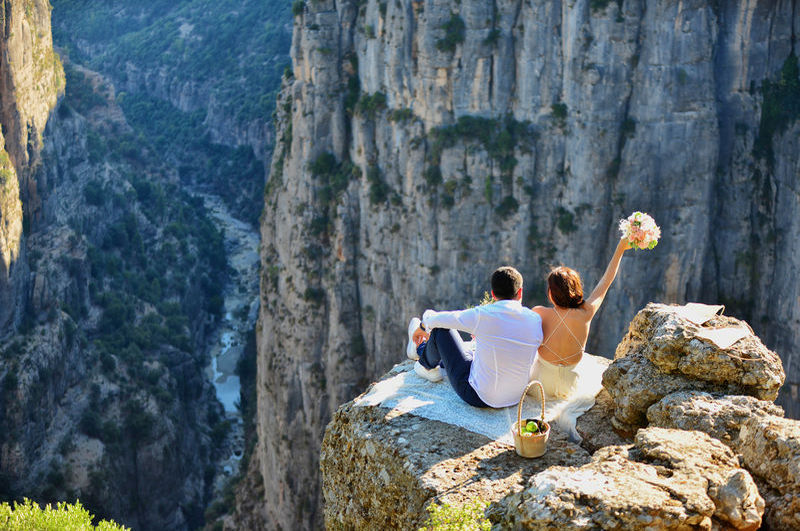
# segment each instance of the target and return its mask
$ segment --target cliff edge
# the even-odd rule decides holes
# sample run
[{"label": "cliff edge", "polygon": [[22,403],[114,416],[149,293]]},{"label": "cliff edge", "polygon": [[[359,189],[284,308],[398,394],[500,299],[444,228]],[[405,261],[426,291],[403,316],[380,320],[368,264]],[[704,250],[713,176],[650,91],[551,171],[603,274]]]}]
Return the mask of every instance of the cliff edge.
[{"label": "cliff edge", "polygon": [[[483,435],[498,415],[512,421],[517,411],[471,409],[478,418],[464,422],[465,415],[452,415],[447,422],[431,419],[430,408],[448,408],[447,383],[426,383],[414,374],[409,362],[396,366],[362,395],[340,408],[327,428],[321,454],[325,524],[328,529],[369,528],[414,529],[425,523],[429,504],[463,506],[478,500],[488,504],[485,515],[497,528],[549,529],[570,527],[644,529],[788,529],[800,527],[796,505],[800,475],[800,422],[783,418],[782,408],[748,394],[724,394],[730,359],[740,367],[736,380],[750,380],[754,389],[773,387],[771,374],[783,375],[778,357],[756,349],[759,340],[750,332],[723,348],[710,339],[691,338],[682,349],[672,348],[672,355],[705,367],[704,373],[686,379],[684,389],[668,393],[648,407],[642,426],[633,432],[618,431],[613,424],[614,410],[626,404],[620,397],[626,393],[609,382],[592,410],[579,419],[578,429],[585,438],[580,445],[572,443],[554,422],[547,452],[539,459],[520,458],[504,434],[494,438]],[[675,322],[684,307],[651,304],[634,319],[628,333],[650,346],[664,339],[663,328],[650,324],[670,322],[675,336],[685,339],[694,332],[719,338],[718,331],[747,326],[736,319],[716,317],[699,325]],[[439,402],[432,405],[420,388],[433,394],[433,386],[443,386]],[[752,366],[752,360],[764,359],[770,370]],[[619,370],[620,355],[605,372]],[[635,395],[640,388],[631,384],[628,394]],[[622,341],[620,353],[631,343]],[[660,378],[647,375],[651,383]],[[716,380],[715,390],[707,382]]]}]

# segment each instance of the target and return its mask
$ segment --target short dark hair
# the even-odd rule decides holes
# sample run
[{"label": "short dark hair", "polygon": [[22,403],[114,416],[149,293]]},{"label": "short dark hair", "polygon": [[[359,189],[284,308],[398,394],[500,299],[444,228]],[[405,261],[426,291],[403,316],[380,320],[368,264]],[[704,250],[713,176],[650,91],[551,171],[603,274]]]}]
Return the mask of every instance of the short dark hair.
[{"label": "short dark hair", "polygon": [[498,300],[513,299],[516,295],[523,285],[523,277],[515,268],[508,266],[504,266],[495,270],[491,277],[491,288],[494,295]]},{"label": "short dark hair", "polygon": [[553,268],[550,273],[547,280],[551,296],[553,301],[557,306],[565,308],[577,308],[583,305],[584,301],[583,296],[583,288],[580,276],[575,270],[564,266]]}]

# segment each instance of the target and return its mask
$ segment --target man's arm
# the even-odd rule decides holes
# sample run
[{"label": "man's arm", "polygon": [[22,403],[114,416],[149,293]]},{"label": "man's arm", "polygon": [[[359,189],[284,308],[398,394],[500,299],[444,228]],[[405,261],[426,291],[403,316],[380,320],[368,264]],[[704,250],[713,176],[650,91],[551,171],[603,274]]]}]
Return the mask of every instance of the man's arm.
[{"label": "man's arm", "polygon": [[442,328],[455,329],[469,333],[474,334],[480,319],[477,307],[472,309],[457,311],[444,311],[438,312],[430,309],[425,311],[422,317],[422,321],[428,331],[434,328]]}]

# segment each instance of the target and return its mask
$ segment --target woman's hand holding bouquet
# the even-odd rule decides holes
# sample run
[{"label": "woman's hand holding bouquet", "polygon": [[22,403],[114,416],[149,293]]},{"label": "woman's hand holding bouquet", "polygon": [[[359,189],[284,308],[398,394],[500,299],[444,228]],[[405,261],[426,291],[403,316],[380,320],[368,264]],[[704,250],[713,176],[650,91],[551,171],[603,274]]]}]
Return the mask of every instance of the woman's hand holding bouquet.
[{"label": "woman's hand holding bouquet", "polygon": [[622,234],[622,238],[627,240],[631,248],[638,249],[652,249],[656,246],[661,235],[660,229],[652,217],[645,213],[636,211],[626,219],[620,220],[619,227]]}]

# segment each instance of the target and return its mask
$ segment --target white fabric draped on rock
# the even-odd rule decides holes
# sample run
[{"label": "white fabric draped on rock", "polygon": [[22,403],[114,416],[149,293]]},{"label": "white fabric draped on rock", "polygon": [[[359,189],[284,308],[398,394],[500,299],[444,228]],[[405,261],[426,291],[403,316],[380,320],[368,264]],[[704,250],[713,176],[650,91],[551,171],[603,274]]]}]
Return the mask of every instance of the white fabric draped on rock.
[{"label": "white fabric draped on rock", "polygon": [[[417,376],[413,371],[413,363],[407,362],[392,368],[393,375],[377,383],[364,395],[355,400],[355,404],[361,406],[379,406],[454,425],[499,441],[513,445],[513,437],[510,430],[512,424],[516,419],[516,405],[498,409],[472,407],[461,400],[446,381],[432,383]],[[602,388],[602,374],[611,361],[601,357],[586,354],[578,366],[580,377],[577,393],[566,400],[545,400],[545,419],[555,428],[566,433],[574,440],[579,441],[580,437],[575,428],[577,418],[594,405],[596,395]],[[539,418],[542,412],[537,389],[531,389],[535,394],[526,397],[523,406],[523,418]]]}]

